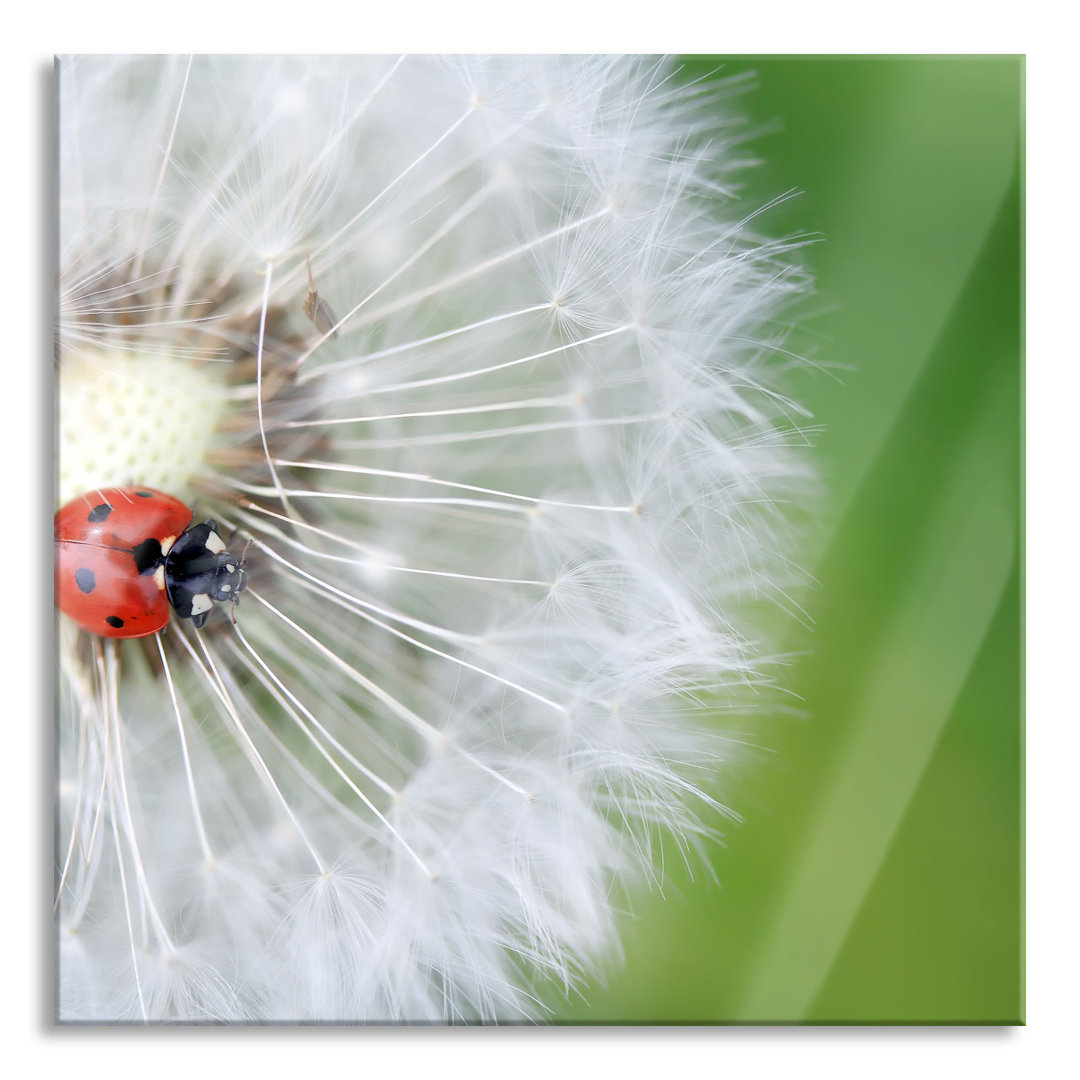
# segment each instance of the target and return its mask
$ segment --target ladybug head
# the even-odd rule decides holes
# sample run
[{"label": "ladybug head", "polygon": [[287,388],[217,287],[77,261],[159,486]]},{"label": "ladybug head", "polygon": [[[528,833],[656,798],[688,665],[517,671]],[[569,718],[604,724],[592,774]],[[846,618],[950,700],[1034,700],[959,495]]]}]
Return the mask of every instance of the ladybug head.
[{"label": "ladybug head", "polygon": [[246,585],[247,574],[245,569],[248,551],[254,541],[249,539],[245,545],[238,560],[228,551],[219,557],[220,565],[218,578],[220,595],[215,595],[215,599],[220,601],[229,600],[232,608],[231,612],[232,622],[236,623],[235,608],[239,599],[239,595]]},{"label": "ladybug head", "polygon": [[250,540],[239,556],[229,550],[214,521],[207,521],[187,529],[171,548],[165,559],[165,583],[169,600],[179,617],[191,619],[196,629],[203,626],[215,602],[231,602],[234,606],[246,583],[245,563]]}]

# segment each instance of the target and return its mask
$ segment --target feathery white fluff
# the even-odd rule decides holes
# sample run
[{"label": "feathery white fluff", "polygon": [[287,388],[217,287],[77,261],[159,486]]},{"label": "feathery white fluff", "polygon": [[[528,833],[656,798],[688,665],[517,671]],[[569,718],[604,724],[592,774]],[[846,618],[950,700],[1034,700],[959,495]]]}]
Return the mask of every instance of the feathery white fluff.
[{"label": "feathery white fluff", "polygon": [[755,234],[753,209],[732,198],[742,127],[724,120],[729,83],[684,84],[667,64],[632,58],[76,58],[59,62],[61,295],[58,335],[61,500],[100,485],[162,486],[252,544],[249,586],[234,614],[220,610],[201,632],[176,620],[158,638],[106,643],[60,624],[58,899],[60,1020],[450,1021],[548,1016],[543,1003],[615,953],[617,890],[649,876],[662,829],[692,844],[717,823],[716,774],[729,749],[710,714],[762,680],[765,655],[741,612],[747,597],[780,596],[790,580],[786,504],[803,501],[811,477],[797,451],[799,413],[776,384],[787,364],[778,312],[807,285],[789,249]]}]

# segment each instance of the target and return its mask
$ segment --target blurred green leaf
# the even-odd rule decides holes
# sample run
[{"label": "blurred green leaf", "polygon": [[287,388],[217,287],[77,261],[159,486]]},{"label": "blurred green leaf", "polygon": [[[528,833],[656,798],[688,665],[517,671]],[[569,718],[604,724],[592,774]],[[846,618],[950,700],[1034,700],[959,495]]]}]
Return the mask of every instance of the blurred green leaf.
[{"label": "blurred green leaf", "polygon": [[[807,669],[806,696],[821,706],[837,751],[793,861],[793,876],[758,959],[738,1017],[756,1020],[798,1020],[804,1018],[858,913],[987,636],[1018,557],[1016,444],[1018,419],[1019,287],[1019,184],[1014,182],[968,285],[956,301],[949,324],[836,537],[823,573],[822,648]],[[937,952],[926,957],[929,972],[942,960]]]},{"label": "blurred green leaf", "polygon": [[[730,778],[725,797],[745,818],[713,860],[721,890],[670,862],[664,898],[645,903],[628,927],[626,967],[608,986],[587,986],[584,1003],[566,1018],[580,1021],[731,1022],[1008,1022],[1022,1016],[1020,929],[1019,481],[1020,429],[1020,145],[1022,62],[1021,58],[847,58],[729,60],[720,75],[756,70],[759,88],[740,103],[756,120],[780,120],[781,131],[753,140],[765,164],[750,184],[762,200],[797,185],[805,191],[761,222],[771,232],[819,230],[825,242],[806,250],[820,286],[801,322],[814,359],[838,370],[839,381],[814,374],[798,390],[824,427],[818,450],[835,521],[804,556],[820,583],[806,602],[817,626],[789,643],[812,654],[787,672],[786,684],[801,695],[808,718],[760,717],[750,735],[765,752]],[[715,70],[716,59],[687,61],[688,77]]]}]

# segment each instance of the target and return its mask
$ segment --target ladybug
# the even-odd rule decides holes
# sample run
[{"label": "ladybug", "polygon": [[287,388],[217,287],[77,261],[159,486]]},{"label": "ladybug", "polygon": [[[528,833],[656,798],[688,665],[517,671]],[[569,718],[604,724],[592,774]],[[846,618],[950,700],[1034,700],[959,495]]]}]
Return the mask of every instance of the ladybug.
[{"label": "ladybug", "polygon": [[215,601],[236,601],[245,584],[245,552],[238,556],[229,551],[213,520],[191,525],[193,515],[186,505],[172,496],[150,488],[124,487],[94,490],[67,503],[54,516],[55,597],[57,606],[88,631],[104,637],[139,638],[159,631],[168,623],[170,606],[180,618],[190,619],[196,628],[202,628]]}]

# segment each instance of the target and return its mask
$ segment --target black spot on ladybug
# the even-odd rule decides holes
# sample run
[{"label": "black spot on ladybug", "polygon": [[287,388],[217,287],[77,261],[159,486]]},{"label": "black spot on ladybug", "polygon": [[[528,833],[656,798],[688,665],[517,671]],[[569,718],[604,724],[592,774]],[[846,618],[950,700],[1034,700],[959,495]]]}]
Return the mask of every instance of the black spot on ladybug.
[{"label": "black spot on ladybug", "polygon": [[114,615],[110,615],[104,620],[112,627],[118,629],[124,626],[124,620]]},{"label": "black spot on ladybug", "polygon": [[104,521],[112,511],[113,507],[107,503],[103,503],[94,507],[86,517],[89,522],[97,522]]},{"label": "black spot on ladybug", "polygon": [[92,592],[95,586],[95,578],[93,572],[89,569],[79,567],[75,573],[75,578],[76,584],[80,591],[85,594]]},{"label": "black spot on ladybug", "polygon": [[139,575],[150,573],[161,563],[162,555],[160,542],[154,538],[149,538],[134,548],[132,553]]},{"label": "black spot on ladybug", "polygon": [[137,497],[148,498],[153,498],[153,493],[148,491],[136,491],[135,494]]}]

